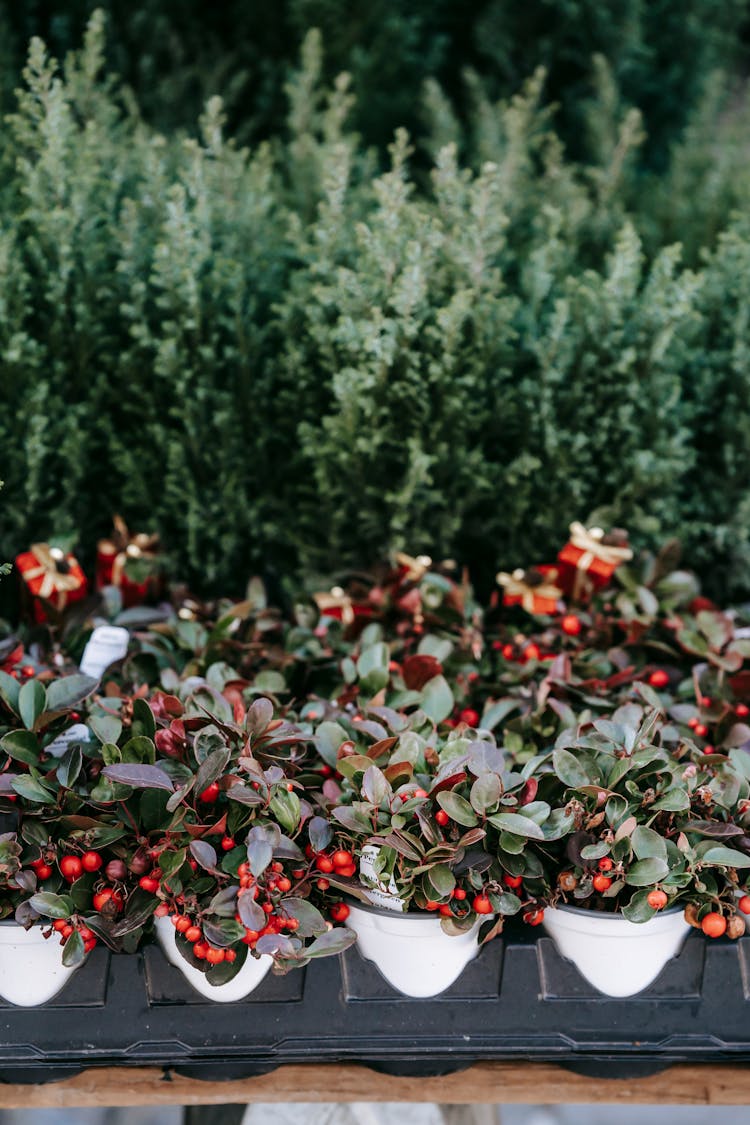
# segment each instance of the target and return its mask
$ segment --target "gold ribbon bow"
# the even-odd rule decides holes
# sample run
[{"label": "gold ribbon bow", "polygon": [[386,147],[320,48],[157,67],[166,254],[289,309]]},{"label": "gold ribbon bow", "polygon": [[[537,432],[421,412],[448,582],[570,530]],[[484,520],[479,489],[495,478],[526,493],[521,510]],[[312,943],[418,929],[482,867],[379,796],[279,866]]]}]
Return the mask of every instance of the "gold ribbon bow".
[{"label": "gold ribbon bow", "polygon": [[421,555],[415,558],[403,552],[395,552],[395,560],[398,567],[406,570],[402,580],[417,583],[427,573],[432,564],[432,560],[429,556]]},{"label": "gold ribbon bow", "polygon": [[341,610],[341,624],[350,625],[354,620],[355,616],[351,598],[346,594],[341,587],[334,587],[328,592],[320,592],[313,594],[313,599],[320,613],[325,614],[335,609]]},{"label": "gold ribbon bow", "polygon": [[23,577],[27,583],[41,577],[43,581],[35,595],[49,601],[55,594],[57,610],[65,609],[69,593],[79,588],[81,584],[80,577],[72,572],[73,567],[78,567],[77,559],[69,555],[68,571],[64,572],[59,569],[59,564],[67,559],[61,548],[50,547],[48,543],[36,543],[31,546],[31,552],[39,562],[38,566],[24,572]]},{"label": "gold ribbon bow", "polygon": [[159,546],[159,534],[138,533],[132,536],[123,518],[116,514],[113,518],[114,532],[112,539],[102,540],[98,543],[98,548],[101,553],[109,556],[114,555],[111,584],[115,586],[120,586],[128,560],[144,557],[155,558],[158,552]]},{"label": "gold ribbon bow", "polygon": [[[506,596],[520,598],[523,609],[532,614],[535,613],[535,598],[541,598],[548,599],[556,602],[562,598],[564,592],[551,582],[544,582],[535,586],[529,585],[524,581],[525,571],[520,568],[511,573],[499,572],[496,577],[497,582],[502,586]],[[556,575],[556,571],[550,572]]]},{"label": "gold ribbon bow", "polygon": [[573,591],[574,599],[581,593],[586,573],[595,559],[599,560],[615,568],[622,563],[631,560],[634,552],[627,546],[619,546],[603,543],[604,531],[597,527],[586,529],[578,520],[570,524],[570,544],[584,553],[576,564],[577,573]]}]

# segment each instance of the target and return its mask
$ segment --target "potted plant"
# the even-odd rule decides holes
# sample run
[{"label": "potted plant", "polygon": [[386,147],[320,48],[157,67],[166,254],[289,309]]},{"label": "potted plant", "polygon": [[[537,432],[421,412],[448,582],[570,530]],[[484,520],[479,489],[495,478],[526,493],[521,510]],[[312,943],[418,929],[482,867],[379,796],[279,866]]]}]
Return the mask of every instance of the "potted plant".
[{"label": "potted plant", "polygon": [[531,850],[541,862],[542,872],[524,875],[524,886],[544,909],[543,924],[561,951],[598,990],[613,996],[631,995],[644,989],[679,950],[692,924],[709,936],[739,937],[746,927],[737,912],[739,872],[750,867],[750,838],[746,837],[750,760],[743,749],[712,748],[709,754],[689,738],[690,728],[679,725],[666,712],[666,705],[647,684],[635,684],[632,698],[606,719],[596,719],[559,735],[555,749],[534,757],[523,769],[524,776],[538,784],[538,797],[564,810],[554,832],[542,844],[531,840]]},{"label": "potted plant", "polygon": [[[168,958],[204,996],[220,1001],[237,1000],[256,987],[272,966],[281,972],[346,948],[355,938],[343,928],[335,930],[309,900],[312,882],[302,845],[311,810],[293,777],[304,755],[305,734],[275,715],[269,699],[256,698],[238,723],[232,705],[215,689],[201,686],[183,706],[179,699],[159,693],[150,701],[151,731],[101,748],[106,761],[92,801],[116,800],[129,827],[117,845],[127,871],[139,873],[138,890],[149,898],[148,913],[155,918],[156,935]],[[114,937],[122,934],[123,922],[113,929]]]},{"label": "potted plant", "polygon": [[551,809],[534,801],[524,778],[507,770],[501,753],[491,736],[481,737],[463,723],[443,739],[421,710],[407,716],[375,708],[381,721],[357,725],[327,722],[319,727],[316,735],[328,754],[335,747],[338,778],[326,780],[320,798],[322,815],[310,821],[310,835],[323,890],[343,891],[346,899],[332,910],[356,932],[359,950],[399,992],[416,997],[434,996],[449,987],[478,952],[480,944],[501,932],[503,917],[522,910],[522,901],[512,890],[518,884],[483,847],[489,820],[516,832],[521,853],[529,836],[538,836]]}]

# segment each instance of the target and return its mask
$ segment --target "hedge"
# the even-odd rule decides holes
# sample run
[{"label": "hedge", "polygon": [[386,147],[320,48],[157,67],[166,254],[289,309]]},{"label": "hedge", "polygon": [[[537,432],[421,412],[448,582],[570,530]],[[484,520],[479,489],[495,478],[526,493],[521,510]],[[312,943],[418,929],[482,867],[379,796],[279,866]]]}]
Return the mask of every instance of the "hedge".
[{"label": "hedge", "polygon": [[245,149],[228,137],[221,100],[210,98],[194,135],[156,130],[106,68],[103,17],[89,22],[84,48],[58,69],[39,40],[32,41],[22,87],[0,144],[0,473],[4,478],[0,559],[41,538],[75,536],[86,558],[117,510],[136,528],[159,528],[178,571],[202,591],[239,592],[251,571],[332,573],[343,567],[366,565],[393,546],[462,559],[486,587],[496,569],[545,560],[573,517],[619,523],[648,543],[678,533],[710,589],[726,598],[750,594],[750,501],[747,496],[750,278],[748,175],[742,137],[749,111],[736,101],[726,112],[726,82],[711,81],[662,173],[639,162],[644,125],[603,58],[595,66],[599,95],[586,110],[594,157],[576,161],[563,149],[540,69],[511,98],[495,102],[481,82],[469,78],[467,125],[434,80],[425,91],[422,134],[395,133],[385,170],[350,125],[356,91],[346,75],[326,85],[321,36],[307,34],[300,66],[287,84],[287,126],[268,140]]}]

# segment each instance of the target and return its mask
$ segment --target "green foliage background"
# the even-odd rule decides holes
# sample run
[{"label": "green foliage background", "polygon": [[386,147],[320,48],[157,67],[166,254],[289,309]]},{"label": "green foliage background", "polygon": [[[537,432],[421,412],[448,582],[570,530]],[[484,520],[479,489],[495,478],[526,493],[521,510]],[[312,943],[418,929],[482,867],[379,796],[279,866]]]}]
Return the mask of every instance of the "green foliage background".
[{"label": "green foliage background", "polygon": [[[74,533],[87,552],[118,510],[137,528],[159,527],[180,572],[202,590],[239,591],[251,570],[327,572],[369,562],[393,546],[463,559],[487,583],[497,567],[549,560],[573,517],[620,523],[642,542],[677,533],[714,592],[730,597],[750,595],[749,394],[750,390],[750,202],[747,139],[750,109],[739,77],[714,72],[719,60],[742,69],[744,4],[695,0],[597,5],[587,0],[476,3],[468,21],[457,4],[294,0],[280,6],[172,4],[107,5],[89,21],[84,49],[70,50],[90,4],[1,4],[5,124],[0,139],[0,464],[4,479],[0,558],[39,538]],[[35,38],[17,95],[19,45],[40,29],[66,58],[60,68]]]}]

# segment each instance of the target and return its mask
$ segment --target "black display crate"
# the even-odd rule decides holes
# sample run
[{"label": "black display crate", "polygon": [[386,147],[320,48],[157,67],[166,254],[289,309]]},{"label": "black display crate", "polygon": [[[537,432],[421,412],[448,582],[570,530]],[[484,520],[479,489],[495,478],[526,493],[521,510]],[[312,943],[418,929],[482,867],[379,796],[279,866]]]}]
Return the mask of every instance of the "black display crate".
[{"label": "black display crate", "polygon": [[0,1001],[0,1080],[6,1082],[50,1082],[98,1065],[157,1065],[187,1076],[211,1080],[248,1078],[289,1062],[358,1062],[390,1074],[424,1076],[448,1073],[484,1059],[554,1061],[586,1074],[616,1077],[643,1076],[677,1062],[750,1062],[750,938],[709,942],[695,933],[649,988],[631,999],[609,999],[599,994],[557,952],[551,940],[529,930],[509,928],[504,938],[488,945],[448,991],[427,1001],[401,997],[353,947],[342,957],[318,962],[284,977],[269,976],[244,1000],[229,1004],[212,1003],[198,995],[155,946],[136,956],[112,956],[99,946],[56,998],[40,1008],[22,1009]]}]

